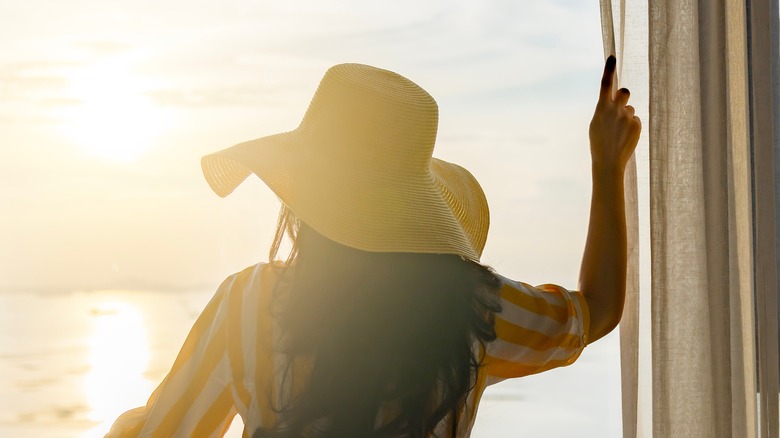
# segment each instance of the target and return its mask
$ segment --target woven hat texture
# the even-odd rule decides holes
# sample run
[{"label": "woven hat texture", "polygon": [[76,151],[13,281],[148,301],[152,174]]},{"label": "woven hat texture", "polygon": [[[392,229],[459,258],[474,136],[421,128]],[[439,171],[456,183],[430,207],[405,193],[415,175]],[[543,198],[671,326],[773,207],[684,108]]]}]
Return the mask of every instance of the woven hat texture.
[{"label": "woven hat texture", "polygon": [[203,157],[202,168],[207,182],[219,196],[225,197],[252,173],[261,178],[298,217],[323,235],[344,245],[367,251],[457,254],[478,262],[486,241],[489,224],[488,205],[484,194],[475,178],[460,166],[432,157],[438,126],[438,107],[434,99],[418,85],[394,72],[360,64],[342,64],[330,68],[324,76],[299,127],[291,131],[251,140]]}]

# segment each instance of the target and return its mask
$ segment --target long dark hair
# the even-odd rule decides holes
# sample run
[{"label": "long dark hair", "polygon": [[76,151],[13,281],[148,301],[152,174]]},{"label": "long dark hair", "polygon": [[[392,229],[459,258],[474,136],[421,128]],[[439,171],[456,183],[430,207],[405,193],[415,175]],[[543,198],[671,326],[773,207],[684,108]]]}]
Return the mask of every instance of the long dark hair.
[{"label": "long dark hair", "polygon": [[279,351],[287,357],[286,379],[298,360],[309,364],[306,382],[302,390],[277,407],[278,421],[273,427],[257,429],[253,437],[398,437],[424,438],[432,435],[438,423],[446,417],[454,437],[470,391],[474,386],[481,359],[479,346],[496,339],[493,314],[500,311],[497,297],[498,279],[489,269],[456,255],[366,252],[339,244],[324,237],[282,207],[270,257],[274,259],[284,235],[289,235],[293,244],[287,261],[283,263],[285,287],[279,287],[274,293],[275,313],[283,338]]}]

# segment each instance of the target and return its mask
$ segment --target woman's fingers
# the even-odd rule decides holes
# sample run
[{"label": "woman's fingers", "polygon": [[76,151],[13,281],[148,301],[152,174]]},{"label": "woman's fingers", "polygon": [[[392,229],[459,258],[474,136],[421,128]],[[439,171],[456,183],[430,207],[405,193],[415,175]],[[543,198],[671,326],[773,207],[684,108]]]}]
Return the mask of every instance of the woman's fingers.
[{"label": "woman's fingers", "polygon": [[626,88],[622,88],[617,91],[614,101],[620,107],[626,106],[630,96],[630,91]]},{"label": "woman's fingers", "polygon": [[612,84],[615,70],[616,60],[614,56],[611,55],[607,58],[603,75],[601,82],[601,85],[599,97],[599,101],[604,103],[612,101],[611,96]]},{"label": "woman's fingers", "polygon": [[616,58],[611,55],[606,59],[604,71],[601,82],[599,101],[601,103],[613,102],[620,107],[626,106],[630,96],[630,91],[626,88],[619,89],[615,94],[614,99],[612,97],[612,82],[613,84],[616,65]]},{"label": "woman's fingers", "polygon": [[633,118],[635,114],[635,109],[634,107],[630,105],[626,105],[626,109],[630,118]]}]

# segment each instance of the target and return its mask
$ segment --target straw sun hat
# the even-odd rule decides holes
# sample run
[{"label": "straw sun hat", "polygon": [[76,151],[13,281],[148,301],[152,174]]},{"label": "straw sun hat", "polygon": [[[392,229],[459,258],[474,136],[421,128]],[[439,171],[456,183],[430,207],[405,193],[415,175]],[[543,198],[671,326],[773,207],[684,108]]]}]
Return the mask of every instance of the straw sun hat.
[{"label": "straw sun hat", "polygon": [[330,68],[324,76],[300,125],[294,130],[249,141],[203,157],[202,168],[207,182],[219,196],[225,197],[252,173],[257,174],[298,217],[323,235],[344,245],[367,251],[457,254],[478,262],[485,244],[489,223],[488,204],[476,179],[465,168],[432,157],[438,124],[438,108],[434,99],[421,87],[394,72],[359,64],[342,64]]}]

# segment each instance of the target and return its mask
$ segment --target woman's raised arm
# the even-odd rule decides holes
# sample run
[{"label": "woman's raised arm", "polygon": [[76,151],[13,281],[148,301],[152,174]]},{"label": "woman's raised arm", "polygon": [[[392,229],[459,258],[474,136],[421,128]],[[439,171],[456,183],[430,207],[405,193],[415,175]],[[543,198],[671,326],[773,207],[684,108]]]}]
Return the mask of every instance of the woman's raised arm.
[{"label": "woman's raised arm", "polygon": [[641,122],[634,114],[634,108],[626,104],[630,94],[626,88],[620,88],[613,99],[612,90],[616,61],[613,55],[606,60],[599,98],[589,131],[592,165],[592,194],[589,227],[581,268],[579,287],[589,305],[590,315],[589,343],[599,339],[616,327],[621,318],[625,294],[627,253],[624,190],[624,173],[626,165],[636,147],[641,130]]}]

